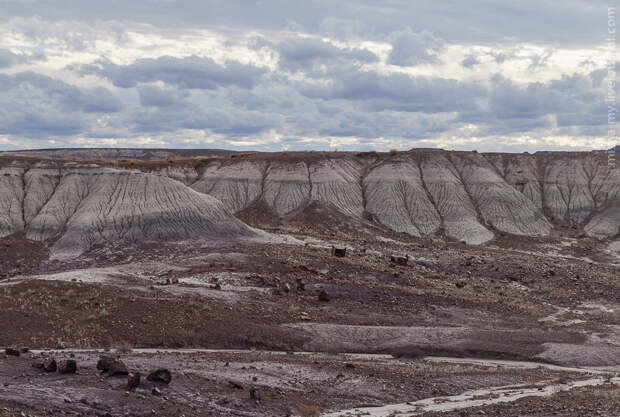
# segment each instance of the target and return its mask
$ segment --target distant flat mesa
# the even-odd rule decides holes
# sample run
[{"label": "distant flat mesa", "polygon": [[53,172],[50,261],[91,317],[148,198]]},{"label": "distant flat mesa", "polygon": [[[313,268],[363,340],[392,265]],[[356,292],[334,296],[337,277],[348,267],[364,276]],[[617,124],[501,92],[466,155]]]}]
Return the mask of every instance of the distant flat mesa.
[{"label": "distant flat mesa", "polygon": [[217,156],[226,156],[239,153],[235,151],[218,149],[154,149],[132,148],[56,148],[51,149],[24,150],[5,152],[10,155],[40,158],[69,158],[92,159],[107,159],[111,160],[124,158],[142,160],[155,160],[169,158],[183,158]]}]

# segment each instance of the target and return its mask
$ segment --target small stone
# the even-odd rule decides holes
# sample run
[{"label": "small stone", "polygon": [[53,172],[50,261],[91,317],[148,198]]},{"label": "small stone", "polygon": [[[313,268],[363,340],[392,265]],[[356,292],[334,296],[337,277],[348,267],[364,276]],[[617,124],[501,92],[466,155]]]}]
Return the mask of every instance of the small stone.
[{"label": "small stone", "polygon": [[250,398],[255,401],[258,402],[260,399],[259,395],[259,391],[255,388],[251,388],[250,393]]},{"label": "small stone", "polygon": [[20,352],[18,349],[12,348],[11,349],[10,347],[5,349],[5,354],[9,356],[20,356]]},{"label": "small stone", "polygon": [[409,259],[408,256],[403,256],[391,255],[390,258],[390,262],[396,264],[396,265],[405,266],[407,265]]},{"label": "small stone", "polygon": [[139,372],[132,372],[128,374],[128,380],[127,387],[129,390],[133,390],[138,387],[140,383],[141,375]]},{"label": "small stone", "polygon": [[321,290],[318,295],[318,300],[324,302],[329,302],[331,299],[331,295],[325,290]]},{"label": "small stone", "polygon": [[42,368],[44,371],[49,373],[52,372],[56,372],[57,368],[57,363],[55,359],[54,358],[50,358],[43,361]]},{"label": "small stone", "polygon": [[237,381],[229,380],[229,384],[234,388],[237,389],[242,390],[244,389],[242,385],[238,382]]},{"label": "small stone", "polygon": [[337,248],[333,246],[332,247],[332,256],[339,257],[345,257],[346,255],[346,247],[342,248]]},{"label": "small stone", "polygon": [[152,395],[159,396],[161,395],[161,392],[159,388],[155,387],[151,390]]}]

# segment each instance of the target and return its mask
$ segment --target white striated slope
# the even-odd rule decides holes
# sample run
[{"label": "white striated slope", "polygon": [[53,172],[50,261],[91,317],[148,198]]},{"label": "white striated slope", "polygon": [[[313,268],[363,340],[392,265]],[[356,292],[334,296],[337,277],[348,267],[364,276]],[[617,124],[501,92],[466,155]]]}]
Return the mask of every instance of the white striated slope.
[{"label": "white striated slope", "polygon": [[603,238],[614,237],[620,233],[620,200],[616,200],[610,204],[603,210],[592,218],[590,222],[585,226],[585,230],[588,235],[591,236],[602,239]]},{"label": "white striated slope", "polygon": [[377,220],[392,230],[408,233],[415,236],[427,235],[438,231],[441,226],[441,219],[437,210],[433,205],[422,182],[419,167],[415,162],[406,158],[383,162],[374,167],[365,178],[364,183],[366,190],[366,210],[374,215]]},{"label": "white striated slope", "polygon": [[254,232],[230,213],[218,199],[199,193],[170,178],[134,171],[119,170],[91,165],[66,164],[62,165],[40,163],[33,166],[15,164],[2,169],[0,196],[5,205],[0,205],[0,232],[5,235],[24,230],[28,239],[52,242],[51,252],[53,257],[65,257],[77,255],[96,243],[127,243],[243,236],[252,236]]},{"label": "white striated slope", "polygon": [[[492,160],[475,153],[426,152],[401,153],[390,157],[374,155],[359,157],[351,155],[332,157],[328,154],[288,154],[278,158],[271,155],[235,159],[209,165],[192,187],[198,191],[210,194],[223,201],[232,211],[237,212],[261,201],[279,216],[286,216],[304,208],[313,201],[328,203],[336,208],[344,215],[360,219],[368,215],[390,229],[418,236],[440,233],[471,244],[480,244],[493,238],[495,230],[524,235],[547,235],[552,227],[537,206],[534,194],[532,200],[502,176]],[[520,161],[512,162],[516,167]]]},{"label": "white striated slope", "polygon": [[553,224],[583,225],[589,235],[602,238],[617,235],[620,224],[620,170],[608,170],[606,156],[586,153],[537,155],[521,154],[486,154],[422,150],[392,154],[296,153],[239,155],[233,158],[212,159],[204,164],[167,164],[151,174],[91,166],[49,162],[34,164],[5,163],[0,169],[0,235],[24,230],[30,238],[55,242],[55,251],[75,252],[94,243],[110,241],[162,240],[224,233],[243,234],[250,230],[229,215],[253,207],[283,217],[296,216],[314,202],[325,204],[358,221],[373,221],[389,229],[415,236],[442,235],[472,244],[488,242],[498,231],[527,236],[549,235]]},{"label": "white striated slope", "polygon": [[262,194],[263,182],[263,178],[266,167],[260,164],[243,161],[239,163],[223,165],[219,163],[212,163],[206,167],[206,169],[200,178],[195,181],[191,186],[195,190],[199,192],[211,195],[223,202],[226,207],[233,212],[237,212],[249,206],[257,198]]}]

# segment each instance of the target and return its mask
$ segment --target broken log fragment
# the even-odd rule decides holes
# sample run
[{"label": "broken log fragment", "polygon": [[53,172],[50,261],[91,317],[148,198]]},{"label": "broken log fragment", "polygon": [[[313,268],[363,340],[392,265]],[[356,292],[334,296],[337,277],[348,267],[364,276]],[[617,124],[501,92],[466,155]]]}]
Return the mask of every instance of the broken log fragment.
[{"label": "broken log fragment", "polygon": [[331,299],[331,295],[324,289],[320,291],[318,295],[318,300],[324,302],[329,302]]},{"label": "broken log fragment", "polygon": [[67,359],[69,360],[64,360],[59,363],[58,364],[58,372],[62,374],[75,374],[77,370],[77,365],[76,361],[72,359]]},{"label": "broken log fragment", "polygon": [[132,372],[128,373],[128,378],[127,389],[131,391],[136,389],[139,385],[140,384],[141,376],[140,372]]},{"label": "broken log fragment", "polygon": [[147,376],[147,380],[154,382],[168,384],[170,383],[172,378],[169,370],[162,368],[156,370],[152,372]]},{"label": "broken log fragment", "polygon": [[334,246],[332,246],[332,250],[331,252],[332,256],[339,257],[345,257],[346,255],[346,247],[341,248],[337,248]]},{"label": "broken log fragment", "polygon": [[390,258],[390,262],[401,266],[406,266],[409,258],[408,255],[404,256],[391,255]]}]

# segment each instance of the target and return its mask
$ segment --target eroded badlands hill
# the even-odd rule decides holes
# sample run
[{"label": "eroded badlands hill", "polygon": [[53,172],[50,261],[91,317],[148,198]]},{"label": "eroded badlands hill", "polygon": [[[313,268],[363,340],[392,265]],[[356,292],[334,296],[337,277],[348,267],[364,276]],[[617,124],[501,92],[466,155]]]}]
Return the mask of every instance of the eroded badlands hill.
[{"label": "eroded badlands hill", "polygon": [[500,232],[529,236],[549,235],[554,225],[583,227],[588,235],[600,238],[615,237],[620,225],[620,170],[609,169],[607,156],[587,153],[541,155],[513,154],[483,154],[464,152],[412,151],[393,155],[371,153],[361,154],[302,153],[245,155],[233,158],[208,160],[196,167],[176,166],[159,169],[159,173],[183,182],[195,190],[218,198],[233,212],[266,206],[275,216],[294,216],[314,202],[321,202],[352,218],[369,220],[393,230],[416,236],[443,235],[472,244],[487,242]]},{"label": "eroded badlands hill", "polygon": [[45,161],[39,162],[15,161],[0,166],[0,237],[23,231],[28,239],[50,243],[53,257],[66,257],[81,253],[94,245],[108,242],[121,243],[178,240],[182,239],[251,236],[254,232],[230,213],[221,202],[212,197],[195,191],[179,182],[163,176],[144,173],[139,171],[121,170],[93,165]]},{"label": "eroded badlands hill", "polygon": [[[555,226],[569,227],[597,238],[615,238],[620,226],[620,170],[608,167],[608,156],[594,153],[569,153],[540,155],[518,154],[486,154],[432,150],[416,150],[391,154],[306,152],[242,154],[186,158],[178,157],[155,161],[124,160],[72,163],[63,160],[4,157],[0,170],[0,236],[23,231],[29,239],[54,242],[53,253],[76,254],[97,243],[170,240],[195,237],[247,235],[253,232],[229,213],[250,213],[264,218],[307,219],[304,213],[316,207],[360,223],[417,236],[442,236],[473,244],[485,243],[501,233],[528,236],[547,236]],[[99,158],[99,151],[93,150],[93,156]]]}]

